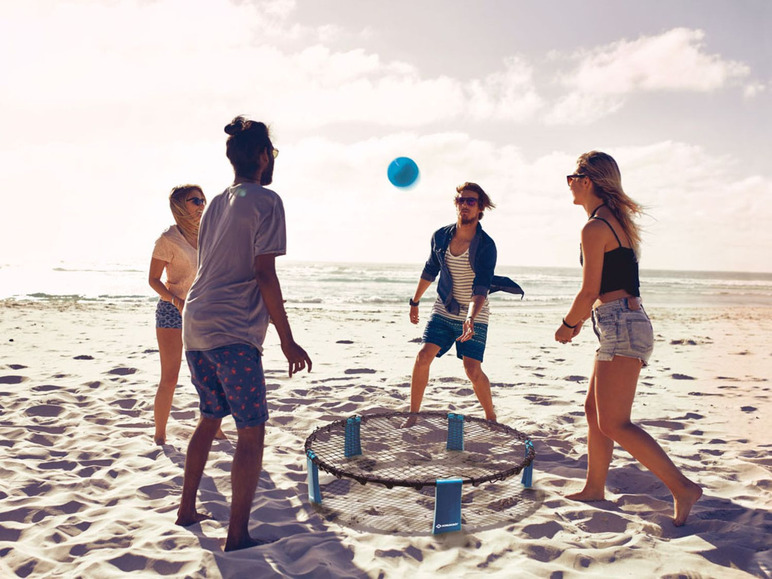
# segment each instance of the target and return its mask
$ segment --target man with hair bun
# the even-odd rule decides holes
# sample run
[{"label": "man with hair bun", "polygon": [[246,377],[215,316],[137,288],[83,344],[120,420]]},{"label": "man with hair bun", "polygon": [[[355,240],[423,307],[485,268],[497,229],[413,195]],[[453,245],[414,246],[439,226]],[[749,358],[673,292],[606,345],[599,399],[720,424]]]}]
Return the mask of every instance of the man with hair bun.
[{"label": "man with hair bun", "polygon": [[190,441],[186,457],[184,479],[177,524],[187,527],[208,517],[196,511],[196,495],[212,442],[223,417],[232,414],[238,430],[238,439],[231,470],[232,504],[225,551],[251,547],[266,542],[250,537],[248,528],[249,518],[262,464],[265,428],[268,417],[265,382],[261,358],[264,338],[270,319],[278,333],[290,376],[313,365],[308,355],[294,340],[284,307],[281,289],[275,267],[275,258],[287,252],[284,210],[280,196],[264,186],[271,184],[277,150],[272,146],[267,125],[238,116],[224,130],[228,134],[226,154],[235,171],[234,183],[213,199],[202,217],[199,233],[198,270],[183,311],[183,341],[192,380],[200,396],[201,419]]}]

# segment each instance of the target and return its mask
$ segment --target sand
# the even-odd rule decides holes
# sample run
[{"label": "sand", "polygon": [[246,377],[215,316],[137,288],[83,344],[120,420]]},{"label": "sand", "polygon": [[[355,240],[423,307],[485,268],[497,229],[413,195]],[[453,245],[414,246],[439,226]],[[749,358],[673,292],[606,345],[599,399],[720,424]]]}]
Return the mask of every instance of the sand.
[{"label": "sand", "polygon": [[[215,441],[201,488],[199,508],[214,518],[189,528],[174,526],[187,442],[197,419],[197,398],[184,365],[164,447],[153,444],[152,402],[159,371],[151,302],[0,302],[0,447],[0,576],[69,577],[157,576],[226,577],[430,577],[434,575],[512,577],[768,577],[772,572],[772,443],[769,426],[772,365],[772,311],[762,308],[649,308],[658,342],[650,366],[643,370],[633,415],[705,491],[684,528],[671,525],[672,502],[666,487],[618,447],[608,479],[607,501],[588,504],[567,500],[563,494],[581,488],[586,462],[586,433],[582,407],[595,339],[588,330],[566,347],[552,341],[562,310],[527,306],[492,320],[484,367],[492,382],[499,421],[532,436],[537,450],[533,488],[524,489],[518,478],[464,489],[464,528],[459,534],[431,535],[433,491],[365,486],[321,473],[324,502],[319,508],[308,504],[303,441],[319,425],[358,413],[407,409],[410,372],[422,326],[411,326],[406,311],[328,311],[317,308],[289,307],[296,338],[314,358],[313,372],[288,379],[274,333],[268,336],[265,357],[270,409],[264,465],[251,519],[252,533],[268,544],[234,553],[223,553],[230,495],[229,471],[237,432],[230,418],[222,422],[229,441]],[[423,409],[482,414],[457,359],[447,356],[435,362]]]}]

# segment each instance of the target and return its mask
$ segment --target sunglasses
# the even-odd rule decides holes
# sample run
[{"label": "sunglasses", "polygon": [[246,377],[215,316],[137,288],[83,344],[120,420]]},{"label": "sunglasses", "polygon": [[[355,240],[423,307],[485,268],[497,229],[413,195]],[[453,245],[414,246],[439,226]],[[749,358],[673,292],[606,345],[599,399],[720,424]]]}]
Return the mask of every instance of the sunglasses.
[{"label": "sunglasses", "polygon": [[586,177],[586,175],[582,174],[573,174],[571,175],[566,175],[567,183],[569,186],[575,178],[576,179]]},{"label": "sunglasses", "polygon": [[206,200],[203,198],[194,197],[186,200],[186,201],[191,202],[195,205],[197,206],[201,206],[206,204]]},{"label": "sunglasses", "polygon": [[462,197],[460,196],[455,198],[455,203],[460,206],[465,205],[472,207],[478,205],[478,199],[471,197]]}]

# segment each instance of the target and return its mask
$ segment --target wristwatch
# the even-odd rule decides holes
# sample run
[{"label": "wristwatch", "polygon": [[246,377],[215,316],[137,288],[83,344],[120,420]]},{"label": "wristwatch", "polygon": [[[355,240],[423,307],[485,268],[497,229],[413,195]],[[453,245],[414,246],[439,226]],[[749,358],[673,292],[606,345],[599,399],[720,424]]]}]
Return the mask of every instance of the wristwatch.
[{"label": "wristwatch", "polygon": [[409,300],[409,304],[411,307],[415,307],[419,306],[420,301],[418,302],[412,300],[414,299],[410,298]]}]

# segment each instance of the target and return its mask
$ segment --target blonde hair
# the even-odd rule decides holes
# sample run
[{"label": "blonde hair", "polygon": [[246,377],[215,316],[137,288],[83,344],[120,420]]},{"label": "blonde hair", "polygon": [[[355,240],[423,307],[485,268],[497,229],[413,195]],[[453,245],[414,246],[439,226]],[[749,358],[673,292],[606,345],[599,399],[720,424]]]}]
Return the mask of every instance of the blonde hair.
[{"label": "blonde hair", "polygon": [[643,213],[644,207],[632,199],[622,190],[621,173],[615,160],[608,154],[597,151],[591,151],[580,156],[577,161],[577,172],[586,176],[590,179],[593,185],[595,194],[603,201],[620,224],[624,232],[627,236],[637,256],[638,255],[641,241],[640,227],[634,222],[634,217]]},{"label": "blonde hair", "polygon": [[187,184],[174,187],[171,191],[169,197],[171,211],[176,223],[186,240],[195,247],[197,247],[198,234],[200,221],[191,214],[186,204],[186,199],[189,194],[194,191],[198,191],[205,198],[202,188],[197,185]]}]

